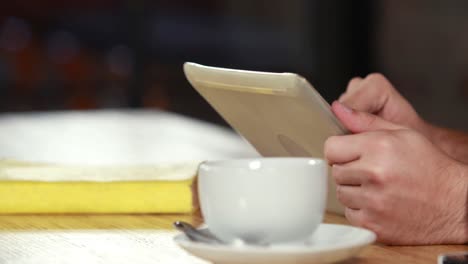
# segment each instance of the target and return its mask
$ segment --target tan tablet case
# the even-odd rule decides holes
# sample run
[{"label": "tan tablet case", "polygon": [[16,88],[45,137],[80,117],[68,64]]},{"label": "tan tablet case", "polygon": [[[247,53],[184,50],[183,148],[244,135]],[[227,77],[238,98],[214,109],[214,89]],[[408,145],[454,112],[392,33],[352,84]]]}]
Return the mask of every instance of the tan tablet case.
[{"label": "tan tablet case", "polygon": [[[184,72],[189,82],[226,121],[240,134],[253,145],[262,156],[290,156],[323,158],[323,149],[324,143],[329,136],[347,133],[345,128],[341,125],[331,111],[329,105],[311,85],[302,77],[293,73],[276,73],[249,71],[211,67],[188,62],[184,64]],[[330,178],[329,183],[327,211],[343,214],[343,208],[336,198],[334,181]]]}]

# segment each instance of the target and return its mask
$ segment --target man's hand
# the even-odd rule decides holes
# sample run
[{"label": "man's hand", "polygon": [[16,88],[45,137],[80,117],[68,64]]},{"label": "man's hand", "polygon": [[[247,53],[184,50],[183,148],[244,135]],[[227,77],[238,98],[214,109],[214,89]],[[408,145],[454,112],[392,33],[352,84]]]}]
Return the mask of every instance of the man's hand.
[{"label": "man's hand", "polygon": [[422,119],[407,100],[402,96],[384,76],[378,73],[372,73],[365,78],[355,77],[349,83],[346,92],[339,98],[339,102],[355,110],[374,114],[386,120],[415,130],[421,133],[425,136],[440,149],[453,158],[464,163],[468,163],[468,135],[462,132],[442,128],[431,125]]},{"label": "man's hand", "polygon": [[468,242],[467,198],[468,194],[468,167],[450,158],[433,146],[431,142],[418,132],[384,120],[374,115],[352,110],[335,101],[332,107],[334,113],[350,131],[358,134],[332,137],[328,139],[325,145],[325,155],[332,167],[332,174],[337,184],[337,197],[346,207],[346,217],[352,224],[370,229],[377,233],[379,241],[390,244],[400,244],[412,245],[419,244],[464,243]]},{"label": "man's hand", "polygon": [[409,102],[403,97],[400,94],[384,76],[378,73],[371,73],[366,78],[354,77],[349,83],[345,93],[339,98],[339,102],[355,110],[374,114],[388,121],[398,124],[420,131],[426,129],[424,121],[419,116]]}]

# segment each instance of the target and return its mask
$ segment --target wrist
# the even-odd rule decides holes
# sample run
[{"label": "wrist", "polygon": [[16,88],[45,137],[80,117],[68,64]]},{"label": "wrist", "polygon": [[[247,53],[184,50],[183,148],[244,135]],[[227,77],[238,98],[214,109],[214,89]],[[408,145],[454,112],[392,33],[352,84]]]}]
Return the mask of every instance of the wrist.
[{"label": "wrist", "polygon": [[433,143],[436,147],[449,156],[454,159],[467,165],[468,163],[468,133],[463,132],[450,129],[446,128],[439,127],[432,125],[422,119],[418,124],[419,124],[415,129],[421,133]]},{"label": "wrist", "polygon": [[450,167],[448,173],[447,181],[451,183],[450,192],[451,200],[447,205],[450,211],[449,213],[452,217],[449,222],[447,227],[449,232],[447,233],[448,242],[458,244],[464,244],[468,243],[468,170],[468,166],[459,162],[453,161],[456,163]]}]

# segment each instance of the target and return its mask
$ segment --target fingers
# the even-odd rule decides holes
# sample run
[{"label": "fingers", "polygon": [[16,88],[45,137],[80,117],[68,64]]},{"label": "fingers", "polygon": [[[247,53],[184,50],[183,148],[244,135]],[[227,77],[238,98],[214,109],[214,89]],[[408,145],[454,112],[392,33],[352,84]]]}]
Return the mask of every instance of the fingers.
[{"label": "fingers", "polygon": [[361,142],[360,138],[363,136],[357,135],[346,135],[342,136],[333,136],[328,138],[325,143],[324,152],[325,157],[331,165],[335,164],[339,164],[346,163],[359,159],[362,152]]},{"label": "fingers", "polygon": [[347,88],[347,92],[353,92],[359,89],[360,88],[360,84],[362,84],[363,79],[360,77],[353,77],[348,84]]},{"label": "fingers", "polygon": [[336,164],[332,166],[332,176],[338,185],[342,185],[359,186],[365,183],[364,172],[358,168],[357,169],[358,163],[356,162],[352,162],[344,165],[340,165]]},{"label": "fingers", "polygon": [[357,186],[338,185],[336,189],[336,194],[339,201],[346,207],[357,210],[363,208],[365,201],[362,192],[363,189],[361,187]]},{"label": "fingers", "polygon": [[358,169],[355,169],[360,162],[353,162],[346,165],[334,165],[332,168],[332,175],[337,185],[336,190],[336,194],[339,201],[345,206],[352,209],[359,209],[363,208],[366,202],[364,195],[364,188],[362,187],[363,177],[365,174],[361,173]]},{"label": "fingers", "polygon": [[356,111],[348,107],[337,101],[332,104],[332,110],[337,117],[343,124],[348,130],[354,133],[359,133],[368,131],[383,130],[395,130],[404,128],[404,127],[394,124],[379,117],[375,115],[364,112]]},{"label": "fingers", "polygon": [[338,100],[339,101],[341,102],[347,100],[347,97],[356,90],[360,87],[359,85],[363,79],[360,77],[353,77],[349,82],[347,86],[346,92],[341,95]]},{"label": "fingers", "polygon": [[363,211],[350,208],[346,207],[345,210],[345,216],[350,223],[351,224],[355,226],[362,226],[364,214],[363,215]]},{"label": "fingers", "polygon": [[349,83],[346,91],[339,99],[340,102],[356,110],[372,113],[376,113],[384,108],[394,88],[388,80],[382,75],[377,73],[370,74],[364,79],[357,77],[352,79]]}]

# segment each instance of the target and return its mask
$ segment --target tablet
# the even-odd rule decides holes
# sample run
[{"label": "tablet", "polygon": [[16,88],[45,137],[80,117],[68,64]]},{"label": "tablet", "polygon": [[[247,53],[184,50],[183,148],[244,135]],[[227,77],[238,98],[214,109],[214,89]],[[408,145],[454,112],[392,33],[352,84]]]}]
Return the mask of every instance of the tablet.
[{"label": "tablet", "polygon": [[[205,66],[187,61],[184,65],[184,72],[188,80],[193,87],[222,117],[228,124],[242,136],[263,156],[271,157],[278,156],[311,157],[324,158],[323,148],[327,138],[334,135],[346,134],[348,132],[331,111],[330,106],[305,78],[293,73],[279,73],[252,71]],[[343,208],[336,200],[334,180],[329,178],[329,186],[328,211],[343,213]]]}]

